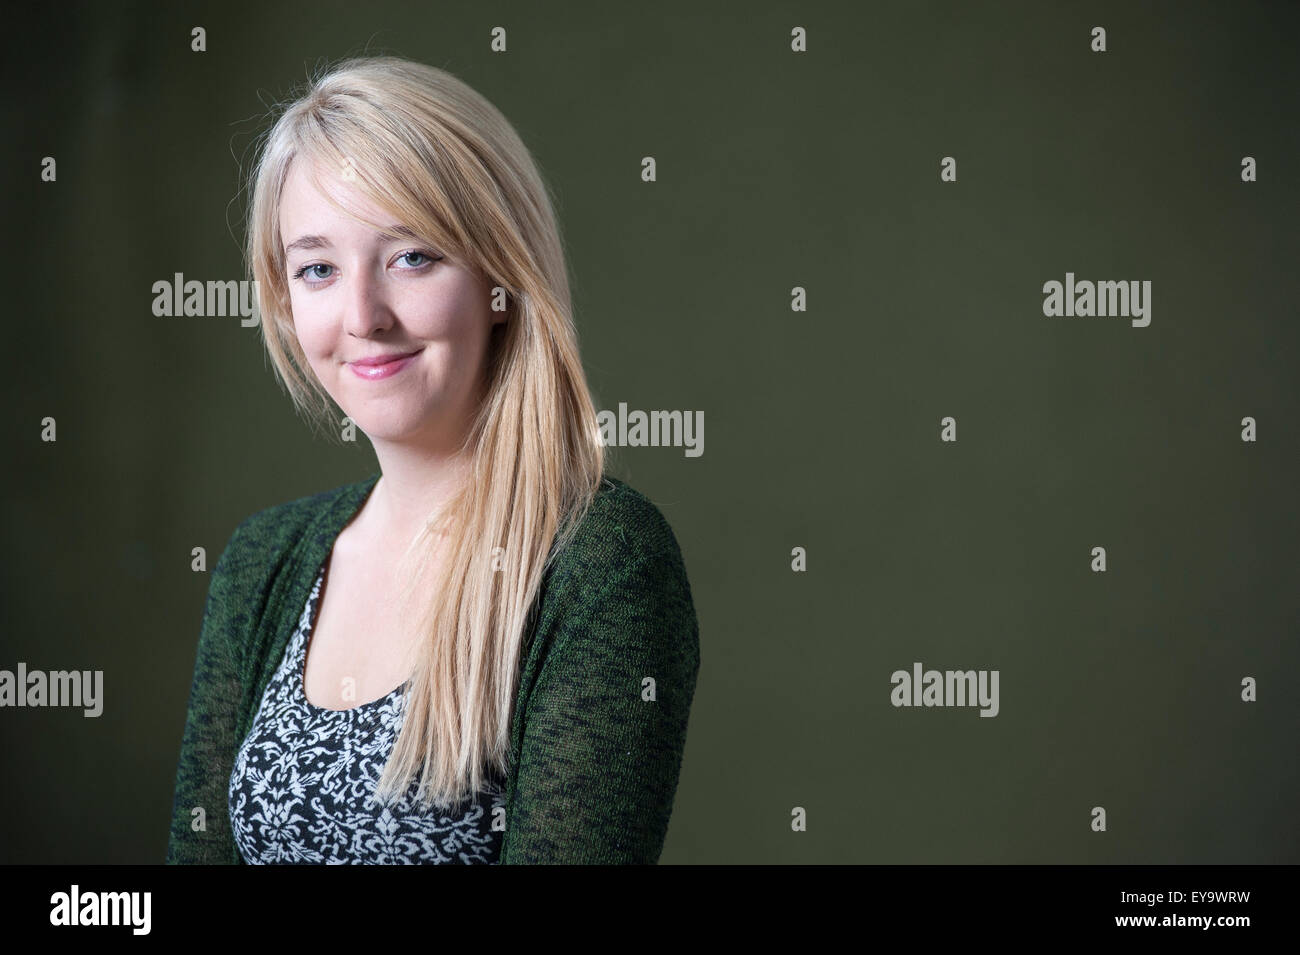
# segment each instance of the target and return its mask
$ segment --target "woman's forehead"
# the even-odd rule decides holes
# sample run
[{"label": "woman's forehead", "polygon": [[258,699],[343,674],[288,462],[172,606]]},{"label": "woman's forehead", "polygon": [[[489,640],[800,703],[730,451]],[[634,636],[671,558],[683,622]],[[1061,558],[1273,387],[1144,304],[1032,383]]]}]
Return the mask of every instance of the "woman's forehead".
[{"label": "woman's forehead", "polygon": [[[394,217],[375,202],[344,174],[333,174],[319,164],[309,164],[297,158],[290,164],[280,202],[280,222],[282,233],[297,228],[320,229],[327,224],[335,230],[372,231],[387,229]],[[410,229],[405,223],[391,223],[402,228]]]}]

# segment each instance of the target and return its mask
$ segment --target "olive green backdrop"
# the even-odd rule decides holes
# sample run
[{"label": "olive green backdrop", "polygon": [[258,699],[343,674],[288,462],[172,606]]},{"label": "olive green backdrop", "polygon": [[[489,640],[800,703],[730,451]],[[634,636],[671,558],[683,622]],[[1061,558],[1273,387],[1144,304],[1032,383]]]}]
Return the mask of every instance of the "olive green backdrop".
[{"label": "olive green backdrop", "polygon": [[[154,317],[153,282],[241,278],[242,177],[264,112],[320,63],[360,52],[399,54],[449,69],[490,98],[516,125],[557,194],[585,363],[599,408],[703,410],[704,455],[669,447],[613,449],[613,470],[661,507],[682,544],[700,622],[702,663],[665,863],[1300,862],[1297,834],[1297,413],[1298,10],[1285,3],[851,4],[221,3],[93,5],[13,11],[4,110],[4,553],[0,669],[103,669],[105,712],[0,708],[0,862],[160,862],[165,852],[174,774],[208,574],[190,571],[190,548],[206,546],[211,568],[235,526],[256,510],[358,479],[376,468],[368,443],[341,447],[312,436],[274,380],[255,331],[234,318]],[[971,708],[894,708],[889,675],[917,661],[929,668],[1000,670],[1000,714],[990,720]],[[1152,322],[1043,316],[1043,285],[1075,279],[1151,281]],[[191,52],[191,27],[206,28],[207,52]],[[1258,161],[1258,182],[1241,181],[1242,157]],[[44,156],[57,158],[57,182],[40,181]],[[1107,29],[1107,52],[1090,50],[1093,26]],[[657,182],[641,181],[642,157],[656,157]],[[957,182],[940,181],[944,156],[957,159]],[[807,29],[807,53],[791,52],[793,28]],[[1258,680],[1258,701],[1241,700],[1242,678]],[[491,51],[492,28],[505,28],[508,52]],[[57,419],[57,442],[40,440],[44,417]],[[1241,441],[1243,417],[1256,419],[1258,441]],[[946,416],[957,420],[957,442],[939,440]],[[1107,571],[1092,572],[1092,548],[1106,548]],[[807,571],[791,570],[792,548],[806,548]],[[807,290],[807,311],[791,310],[792,288]],[[1091,829],[1095,806],[1106,808],[1106,832]]]}]

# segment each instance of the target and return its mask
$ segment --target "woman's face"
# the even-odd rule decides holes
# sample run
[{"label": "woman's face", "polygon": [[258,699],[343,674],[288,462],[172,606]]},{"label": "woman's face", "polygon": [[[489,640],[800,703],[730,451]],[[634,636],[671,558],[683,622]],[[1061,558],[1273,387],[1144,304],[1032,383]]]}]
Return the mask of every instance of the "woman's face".
[{"label": "woman's face", "polygon": [[[285,249],[294,331],[312,369],[338,406],[373,440],[416,443],[438,451],[454,451],[477,407],[492,326],[505,318],[490,308],[490,286],[473,272],[413,238],[398,234],[405,224],[393,223],[380,234],[340,212],[315,189],[300,160],[292,161],[280,203],[280,240]],[[321,176],[323,186],[355,213],[383,223],[387,220],[341,174],[331,178]]]}]

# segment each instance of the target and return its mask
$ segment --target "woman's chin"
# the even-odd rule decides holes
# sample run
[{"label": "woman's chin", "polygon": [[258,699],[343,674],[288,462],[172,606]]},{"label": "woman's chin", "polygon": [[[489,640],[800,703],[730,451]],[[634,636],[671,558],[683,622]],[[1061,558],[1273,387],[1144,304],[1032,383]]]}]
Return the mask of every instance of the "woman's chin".
[{"label": "woman's chin", "polygon": [[423,421],[389,417],[362,416],[351,418],[357,429],[364,433],[372,442],[377,441],[388,443],[407,443],[418,444],[427,439],[427,428],[423,427]]}]

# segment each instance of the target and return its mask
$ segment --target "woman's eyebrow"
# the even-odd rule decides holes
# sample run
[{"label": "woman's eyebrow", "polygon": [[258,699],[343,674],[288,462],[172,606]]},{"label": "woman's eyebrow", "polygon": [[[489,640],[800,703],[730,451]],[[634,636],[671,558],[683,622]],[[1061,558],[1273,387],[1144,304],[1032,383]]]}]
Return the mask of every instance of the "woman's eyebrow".
[{"label": "woman's eyebrow", "polygon": [[[304,235],[284,246],[284,252],[286,256],[291,252],[297,249],[309,250],[332,247],[330,241],[325,237],[318,235]],[[418,238],[414,231],[404,225],[394,224],[375,234],[382,241],[392,241],[403,238],[413,239]]]}]

